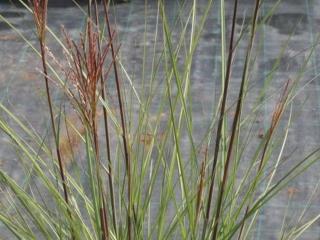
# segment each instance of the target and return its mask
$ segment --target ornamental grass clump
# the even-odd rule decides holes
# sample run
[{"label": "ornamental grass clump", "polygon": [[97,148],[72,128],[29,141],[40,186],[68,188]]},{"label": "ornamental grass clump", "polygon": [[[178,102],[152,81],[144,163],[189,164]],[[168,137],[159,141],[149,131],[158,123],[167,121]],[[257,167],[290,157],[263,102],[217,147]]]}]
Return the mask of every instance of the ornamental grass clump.
[{"label": "ornamental grass clump", "polygon": [[[260,40],[259,34],[264,24],[270,20],[280,2],[276,2],[268,11],[262,11],[263,1],[255,0],[247,21],[238,22],[242,1],[232,0],[232,13],[228,22],[224,0],[220,0],[217,39],[208,43],[216,46],[213,59],[219,59],[220,65],[215,65],[214,78],[218,79],[214,85],[209,84],[198,92],[203,98],[210,85],[219,96],[211,102],[210,112],[204,111],[208,124],[201,118],[194,93],[198,91],[195,80],[199,78],[194,58],[201,45],[201,39],[216,3],[211,0],[203,1],[177,1],[178,7],[175,18],[169,15],[167,1],[159,0],[153,5],[151,30],[148,28],[149,6],[146,0],[144,7],[144,33],[140,36],[142,43],[122,48],[121,35],[115,16],[116,10],[109,1],[89,1],[86,10],[79,5],[73,10],[84,13],[82,27],[73,32],[63,26],[61,37],[50,28],[48,0],[34,0],[28,5],[21,0],[21,4],[33,15],[37,39],[37,46],[20,30],[0,14],[0,19],[8,24],[26,43],[40,59],[43,67],[39,76],[44,78],[43,88],[45,93],[50,126],[49,136],[40,134],[1,102],[0,125],[1,135],[6,136],[21,159],[23,182],[18,181],[4,170],[0,169],[0,181],[3,194],[0,199],[0,219],[10,237],[20,239],[113,239],[199,239],[203,240],[254,239],[258,217],[269,203],[296,178],[320,160],[320,146],[308,152],[297,162],[286,165],[293,154],[284,156],[292,123],[296,119],[293,109],[295,99],[315,78],[309,80],[301,86],[298,82],[304,78],[320,38],[316,38],[305,52],[305,56],[295,75],[280,82],[276,73],[280,66],[282,56],[290,40],[289,36],[271,70],[263,76],[264,84],[260,86],[261,71],[255,76],[255,64],[259,60]],[[312,199],[309,199],[296,226],[286,228],[286,215],[280,230],[281,239],[299,239],[320,218],[320,214],[303,221],[303,217]],[[135,79],[129,60],[131,55],[142,58],[142,65]],[[263,121],[265,128],[261,133],[255,134],[257,121]],[[53,43],[61,50],[62,54],[50,50]],[[273,107],[269,114],[264,109],[267,104]],[[60,98],[53,98],[51,92],[57,93]],[[265,112],[262,119],[258,120],[260,112]],[[206,131],[198,130],[201,123]],[[129,38],[135,34],[130,31]],[[70,154],[73,160],[69,162]]]}]

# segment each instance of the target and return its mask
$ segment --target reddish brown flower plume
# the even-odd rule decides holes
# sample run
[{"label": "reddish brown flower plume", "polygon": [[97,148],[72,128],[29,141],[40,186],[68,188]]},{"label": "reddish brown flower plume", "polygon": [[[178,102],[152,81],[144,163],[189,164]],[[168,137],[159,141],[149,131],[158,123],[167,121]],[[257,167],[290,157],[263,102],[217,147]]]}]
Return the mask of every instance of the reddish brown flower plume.
[{"label": "reddish brown flower plume", "polygon": [[48,0],[33,0],[33,9],[35,24],[37,29],[38,37],[43,40],[45,37],[45,32],[47,17],[47,8]]},{"label": "reddish brown flower plume", "polygon": [[[105,61],[110,47],[110,43],[107,43],[101,51],[98,45],[99,37],[99,33],[92,22],[88,20],[85,36],[81,35],[78,45],[74,40],[73,41],[67,33],[65,33],[66,38],[66,42],[69,52],[67,55],[67,59],[69,67],[65,71],[68,80],[72,87],[68,92],[72,99],[80,109],[85,121],[91,123],[95,120],[97,103],[100,90],[99,86],[99,80],[102,74]],[[105,72],[108,73],[109,69]]]}]

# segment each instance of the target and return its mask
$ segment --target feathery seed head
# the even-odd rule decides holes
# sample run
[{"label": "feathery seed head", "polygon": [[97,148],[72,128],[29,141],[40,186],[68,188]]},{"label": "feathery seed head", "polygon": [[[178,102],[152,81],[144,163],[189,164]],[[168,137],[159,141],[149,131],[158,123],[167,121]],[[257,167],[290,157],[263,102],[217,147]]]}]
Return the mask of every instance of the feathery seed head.
[{"label": "feathery seed head", "polygon": [[37,30],[38,36],[41,41],[43,41],[45,37],[45,33],[47,17],[47,10],[48,0],[33,0],[33,11],[34,19]]},{"label": "feathery seed head", "polygon": [[84,120],[90,123],[96,118],[96,108],[98,101],[99,91],[100,93],[99,84],[99,80],[103,73],[103,69],[107,54],[108,54],[110,43],[109,43],[100,50],[98,45],[99,37],[99,33],[92,22],[93,21],[88,20],[85,36],[81,35],[79,43],[76,43],[68,34],[64,32],[66,40],[66,45],[70,54],[67,54],[68,67],[65,71],[67,79],[73,87],[69,92],[72,96],[73,99],[81,109]]}]

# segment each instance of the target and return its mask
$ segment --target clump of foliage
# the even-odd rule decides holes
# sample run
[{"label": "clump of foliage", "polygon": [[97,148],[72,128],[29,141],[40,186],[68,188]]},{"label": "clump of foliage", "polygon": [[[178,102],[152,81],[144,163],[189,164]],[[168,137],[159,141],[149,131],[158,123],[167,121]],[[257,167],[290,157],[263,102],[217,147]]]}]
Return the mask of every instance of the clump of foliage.
[{"label": "clump of foliage", "polygon": [[[248,110],[245,103],[251,92],[251,78],[259,29],[272,15],[274,8],[263,19],[260,15],[261,1],[255,0],[249,25],[242,27],[239,35],[235,32],[239,5],[238,0],[234,0],[230,34],[226,40],[226,18],[223,0],[221,0],[220,26],[221,30],[221,95],[212,113],[206,113],[212,117],[205,135],[198,142],[194,129],[191,87],[194,55],[213,4],[212,0],[205,1],[206,9],[201,15],[197,15],[197,1],[181,3],[174,26],[169,25],[165,1],[158,0],[154,40],[154,54],[143,56],[142,89],[141,93],[126,70],[125,61],[120,57],[121,49],[117,35],[116,25],[111,24],[109,12],[111,7],[106,0],[99,4],[95,1],[89,1],[85,17],[85,26],[77,41],[72,39],[65,28],[61,38],[54,34],[47,24],[48,0],[33,0],[30,5],[23,4],[33,14],[37,33],[39,50],[17,29],[1,15],[1,20],[7,22],[32,48],[41,60],[52,136],[55,144],[46,141],[1,103],[0,128],[10,139],[29,167],[24,173],[26,181],[22,184],[18,183],[4,171],[0,170],[0,181],[4,197],[0,199],[3,209],[0,214],[0,221],[19,239],[230,239],[248,239],[261,209],[294,179],[319,159],[319,148],[309,153],[296,164],[291,166],[284,174],[278,174],[292,118],[291,106],[300,89],[298,84],[317,43],[311,46],[309,54],[295,79],[288,80],[278,92],[279,96],[272,114],[264,119],[269,125],[256,146],[249,143],[256,140],[251,130],[259,110],[270,98],[266,97],[267,83],[253,107]],[[232,98],[230,87],[234,62],[240,43],[245,43],[245,57],[242,63],[241,78],[237,95]],[[65,96],[64,103],[71,106],[76,116],[72,118],[61,110],[51,96],[52,88]],[[288,239],[295,239],[308,229],[319,217],[282,233]],[[73,153],[73,164],[80,167],[80,178],[66,161],[67,152],[72,150],[73,145],[81,145],[81,156]],[[57,41],[64,53],[64,58],[53,55],[47,42],[48,35]],[[68,141],[64,142],[60,134],[63,130],[60,120],[66,118]],[[107,93],[114,82],[115,105]],[[268,76],[270,82],[275,78],[274,73],[279,65],[278,61]],[[133,102],[139,107],[132,125]],[[177,37],[173,37],[174,27],[182,26],[181,31]],[[156,56],[156,44],[162,42],[160,55]],[[245,152],[250,146],[255,154],[248,156]],[[152,59],[151,69],[145,69],[148,59]],[[32,143],[26,141],[23,136],[28,136]],[[165,80],[157,83],[159,75]],[[159,73],[162,66],[165,73]],[[12,128],[11,121],[18,129]]]}]

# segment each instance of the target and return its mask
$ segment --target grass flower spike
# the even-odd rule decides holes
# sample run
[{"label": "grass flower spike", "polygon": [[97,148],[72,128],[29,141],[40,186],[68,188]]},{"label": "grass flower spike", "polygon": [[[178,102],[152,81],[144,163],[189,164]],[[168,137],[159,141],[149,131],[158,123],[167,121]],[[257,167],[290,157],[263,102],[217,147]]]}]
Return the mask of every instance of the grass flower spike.
[{"label": "grass flower spike", "polygon": [[45,37],[47,17],[47,10],[48,0],[33,0],[33,8],[35,24],[40,41],[44,41]]}]

